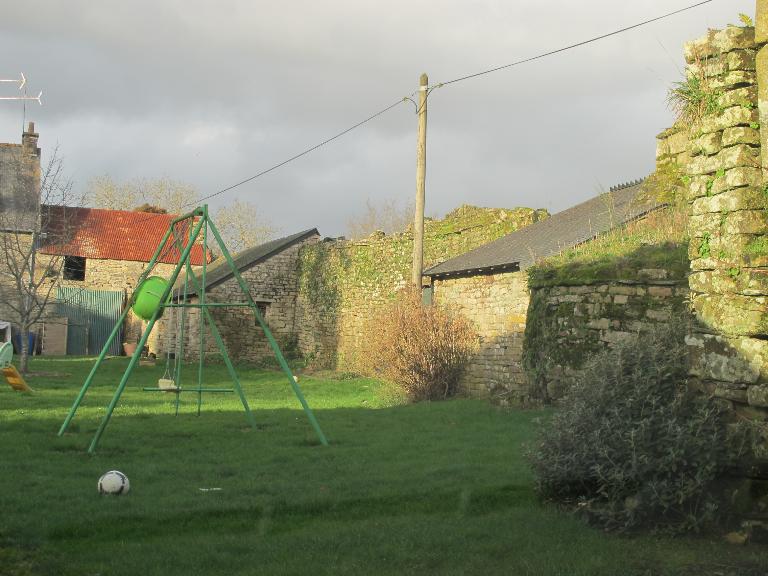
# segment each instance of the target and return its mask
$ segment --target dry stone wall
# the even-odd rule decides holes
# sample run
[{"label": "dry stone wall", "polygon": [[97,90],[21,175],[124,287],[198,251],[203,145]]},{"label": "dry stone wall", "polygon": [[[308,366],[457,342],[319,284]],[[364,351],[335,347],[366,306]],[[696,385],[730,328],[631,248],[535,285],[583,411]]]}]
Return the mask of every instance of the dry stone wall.
[{"label": "dry stone wall", "polygon": [[699,78],[717,104],[697,121],[685,129],[679,127],[662,134],[658,148],[658,162],[677,161],[688,182],[689,223],[690,297],[699,323],[687,339],[692,360],[691,375],[696,385],[731,405],[735,411],[763,424],[768,422],[768,218],[768,192],[764,177],[765,162],[761,162],[761,140],[765,138],[768,118],[768,103],[758,96],[768,89],[768,60],[757,56],[762,44],[756,41],[754,28],[733,26],[722,30],[713,30],[684,46],[689,77]]},{"label": "dry stone wall", "polygon": [[688,290],[685,277],[667,269],[641,269],[634,278],[580,285],[535,286],[531,291],[531,304],[528,312],[524,362],[530,379],[530,395],[537,400],[559,400],[568,389],[588,357],[600,350],[650,330],[655,324],[668,322],[673,317],[685,315]]}]

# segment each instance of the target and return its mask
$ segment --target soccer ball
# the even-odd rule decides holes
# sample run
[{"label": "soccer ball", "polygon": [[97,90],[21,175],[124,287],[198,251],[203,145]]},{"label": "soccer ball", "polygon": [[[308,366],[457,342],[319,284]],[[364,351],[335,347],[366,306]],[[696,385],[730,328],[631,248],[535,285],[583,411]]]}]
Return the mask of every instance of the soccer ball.
[{"label": "soccer ball", "polygon": [[98,489],[100,494],[107,494],[118,495],[127,493],[130,488],[130,483],[126,475],[121,472],[116,470],[112,470],[107,472],[101,476],[98,482]]}]

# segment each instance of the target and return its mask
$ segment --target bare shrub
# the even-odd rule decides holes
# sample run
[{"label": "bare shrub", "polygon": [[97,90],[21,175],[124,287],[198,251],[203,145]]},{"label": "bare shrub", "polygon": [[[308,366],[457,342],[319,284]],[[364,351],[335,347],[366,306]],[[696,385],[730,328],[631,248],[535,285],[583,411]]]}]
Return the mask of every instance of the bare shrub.
[{"label": "bare shrub", "polygon": [[387,380],[412,401],[445,399],[456,394],[460,377],[476,345],[477,339],[473,326],[466,318],[438,305],[423,306],[418,290],[402,291],[395,301],[381,310],[371,319],[368,332],[368,339],[363,351],[362,368],[370,374]]},{"label": "bare shrub", "polygon": [[402,205],[393,199],[372,202],[370,198],[366,200],[365,211],[350,218],[347,223],[347,234],[352,239],[361,239],[368,236],[378,230],[389,234],[403,232],[413,220],[415,208],[413,202]]}]

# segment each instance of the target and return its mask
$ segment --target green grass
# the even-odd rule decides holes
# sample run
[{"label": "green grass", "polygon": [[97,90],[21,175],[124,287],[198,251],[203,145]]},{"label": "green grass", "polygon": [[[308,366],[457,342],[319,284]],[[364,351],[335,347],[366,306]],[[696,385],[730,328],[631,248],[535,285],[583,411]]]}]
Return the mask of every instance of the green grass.
[{"label": "green grass", "polygon": [[[180,416],[173,417],[172,395],[142,393],[139,388],[153,384],[162,373],[162,366],[138,368],[95,455],[86,455],[86,448],[125,365],[125,359],[109,360],[68,432],[62,439],[55,435],[92,362],[86,359],[32,360],[32,370],[47,373],[28,378],[36,392],[27,396],[0,386],[0,574],[112,575],[281,574],[488,574],[545,575],[757,574],[766,551],[756,547],[734,549],[710,540],[610,536],[587,527],[570,515],[536,502],[531,473],[521,454],[547,413],[503,411],[477,399],[388,407],[375,380],[302,376],[300,383],[332,446],[319,446],[283,375],[263,370],[241,369],[244,387],[260,426],[250,429],[235,395],[208,395],[198,418],[192,396],[184,398]],[[131,480],[131,493],[120,497],[98,496],[96,479],[108,469],[121,469]],[[228,381],[223,366],[208,367],[206,385],[221,386]]]},{"label": "green grass", "polygon": [[660,268],[667,270],[670,280],[684,281],[689,268],[688,241],[685,231],[687,218],[683,210],[666,208],[652,213],[642,220],[612,230],[593,240],[567,250],[539,262],[528,270],[530,287],[579,285],[610,281],[639,279],[641,269]]}]

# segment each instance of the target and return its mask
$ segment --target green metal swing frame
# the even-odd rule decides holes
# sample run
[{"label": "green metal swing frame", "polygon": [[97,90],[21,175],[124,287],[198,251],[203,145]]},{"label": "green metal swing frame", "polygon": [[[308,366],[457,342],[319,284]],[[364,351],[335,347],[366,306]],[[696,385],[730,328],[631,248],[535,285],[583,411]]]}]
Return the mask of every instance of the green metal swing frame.
[{"label": "green metal swing frame", "polygon": [[[198,416],[200,412],[203,392],[230,392],[230,389],[206,388],[202,386],[205,353],[204,324],[207,322],[234,386],[244,408],[248,422],[255,428],[256,422],[222,338],[209,309],[217,307],[246,307],[251,308],[283,372],[286,376],[321,444],[327,446],[328,442],[301,390],[278,344],[260,312],[215,225],[208,215],[207,204],[172,220],[147,267],[138,279],[137,288],[148,277],[170,240],[180,256],[157,308],[143,331],[135,350],[88,448],[88,453],[94,453],[146,344],[153,327],[165,308],[181,308],[182,321],[179,333],[181,353],[176,355],[175,381],[177,390],[169,390],[176,393],[176,413],[178,413],[180,392],[196,392],[198,396]],[[246,301],[227,303],[206,301],[206,258],[203,259],[200,282],[192,271],[190,259],[192,248],[202,234],[203,253],[207,255],[208,239],[208,229],[212,233]],[[187,308],[200,308],[200,347],[197,388],[181,388],[180,383],[181,367],[183,363],[184,328]],[[87,392],[112,343],[117,336],[138,293],[134,291],[94,364],[57,435],[62,436],[68,428]],[[182,269],[185,269],[183,297],[177,304],[169,300]],[[188,221],[189,234],[187,238],[180,238],[176,232],[176,225]],[[197,304],[187,301],[189,281],[199,297]],[[144,388],[149,391],[168,391],[160,388]]]}]

